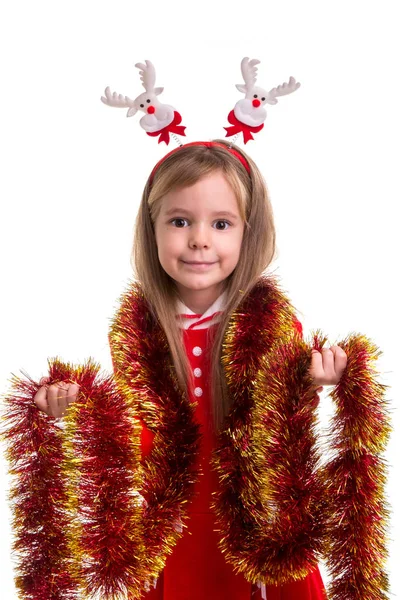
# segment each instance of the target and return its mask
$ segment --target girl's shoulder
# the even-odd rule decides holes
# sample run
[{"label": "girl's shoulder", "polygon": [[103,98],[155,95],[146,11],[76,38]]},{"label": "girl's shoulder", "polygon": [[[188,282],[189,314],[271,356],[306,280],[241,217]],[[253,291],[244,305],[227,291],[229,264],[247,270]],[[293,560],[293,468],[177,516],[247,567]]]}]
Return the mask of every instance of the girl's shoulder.
[{"label": "girl's shoulder", "polygon": [[266,314],[271,314],[279,312],[282,316],[291,319],[295,318],[295,310],[293,306],[288,293],[284,288],[276,275],[267,274],[260,277],[248,293],[239,308],[242,313],[250,313],[256,320],[259,315]]},{"label": "girl's shoulder", "polygon": [[260,335],[269,337],[271,343],[278,339],[282,342],[291,339],[295,333],[302,335],[302,326],[296,315],[296,311],[292,304],[288,294],[284,289],[277,277],[273,275],[264,275],[258,279],[236,310],[232,313],[230,321],[227,327],[227,331],[235,332],[247,344],[257,344]]}]

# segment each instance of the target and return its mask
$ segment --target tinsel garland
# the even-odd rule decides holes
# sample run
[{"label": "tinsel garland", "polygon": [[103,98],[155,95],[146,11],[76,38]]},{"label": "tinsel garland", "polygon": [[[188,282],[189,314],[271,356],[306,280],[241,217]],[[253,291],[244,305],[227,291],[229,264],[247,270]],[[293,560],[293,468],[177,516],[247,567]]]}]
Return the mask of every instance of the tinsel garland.
[{"label": "tinsel garland", "polygon": [[12,377],[13,394],[6,397],[6,431],[2,432],[8,443],[7,457],[11,465],[10,473],[17,476],[11,489],[10,499],[15,499],[12,509],[16,540],[11,547],[18,554],[19,562],[15,584],[21,598],[32,600],[81,599],[98,590],[104,599],[112,599],[118,591],[128,589],[132,599],[140,598],[140,583],[147,574],[143,570],[142,561],[144,554],[142,522],[142,497],[136,492],[140,487],[140,430],[129,406],[119,395],[111,378],[99,375],[99,366],[89,359],[85,365],[76,367],[56,359],[49,360],[49,375],[52,383],[72,380],[81,386],[77,401],[71,404],[65,417],[65,430],[60,430],[31,400],[40,387],[27,376],[28,381]]},{"label": "tinsel garland", "polygon": [[[319,457],[316,445],[315,425],[318,397],[314,392],[311,378],[307,373],[310,362],[310,348],[293,329],[294,311],[281,292],[271,286],[267,291],[258,285],[252,296],[232,319],[224,341],[222,359],[230,394],[235,400],[226,425],[219,437],[219,446],[214,455],[213,465],[219,476],[219,489],[215,495],[214,507],[220,532],[220,547],[227,561],[250,581],[276,585],[303,578],[314,568],[323,551],[324,511],[325,501],[324,487],[316,469]],[[316,338],[314,347],[320,348],[326,340]]]},{"label": "tinsel garland", "polygon": [[181,535],[187,519],[187,507],[194,494],[194,484],[199,476],[199,469],[196,464],[200,449],[201,432],[199,424],[194,420],[195,404],[190,401],[189,396],[181,392],[170,357],[168,343],[164,332],[151,316],[144,296],[139,287],[135,285],[132,299],[132,291],[121,296],[119,309],[111,325],[109,337],[115,380],[122,396],[128,400],[135,414],[141,418],[148,429],[155,434],[152,453],[143,461],[141,492],[145,499],[143,518],[145,530],[145,553],[143,565],[147,573],[147,580],[156,578],[164,566],[167,556],[172,550]]},{"label": "tinsel garland", "polygon": [[[77,401],[69,407],[64,430],[60,430],[31,401],[40,386],[31,380],[12,378],[13,391],[6,396],[5,415],[10,473],[18,476],[11,493],[17,539],[13,548],[21,556],[16,584],[24,599],[89,598],[99,593],[104,600],[121,597],[133,600],[142,596],[148,582],[158,575],[181,533],[178,522],[185,523],[187,503],[192,499],[200,437],[192,402],[179,390],[165,334],[152,316],[138,284],[134,284],[121,296],[121,305],[110,328],[110,345],[115,371],[114,378],[99,373],[99,366],[90,361],[77,368],[56,359],[49,362],[50,383],[69,381],[81,384]],[[262,278],[232,316],[224,339],[222,359],[233,404],[212,462],[219,475],[219,490],[215,497],[215,511],[221,534],[220,546],[227,560],[251,582],[280,583],[304,577],[320,558],[328,558],[334,580],[329,597],[333,600],[386,599],[387,578],[384,572],[386,511],[383,495],[385,471],[381,455],[390,432],[382,385],[376,383],[371,363],[377,356],[376,348],[364,336],[352,336],[340,344],[349,356],[346,371],[332,395],[338,406],[332,443],[338,455],[325,467],[320,467],[314,427],[317,403],[308,373],[311,347],[293,330],[294,310],[272,276]],[[155,435],[153,452],[141,462],[139,416]],[[311,346],[319,348],[326,339],[317,333]]]},{"label": "tinsel garland", "polygon": [[387,557],[386,536],[389,512],[384,493],[384,488],[387,475],[387,466],[383,456],[391,430],[388,414],[388,403],[384,400],[385,385],[378,383],[375,362],[381,354],[376,345],[363,335],[349,337],[338,344],[347,352],[348,360],[346,370],[331,395],[336,406],[336,412],[330,434],[330,445],[336,456],[322,469],[330,508],[326,524],[327,546],[324,554],[328,559],[328,569],[333,581],[328,589],[331,600],[386,600],[389,589],[388,577],[384,567]]}]

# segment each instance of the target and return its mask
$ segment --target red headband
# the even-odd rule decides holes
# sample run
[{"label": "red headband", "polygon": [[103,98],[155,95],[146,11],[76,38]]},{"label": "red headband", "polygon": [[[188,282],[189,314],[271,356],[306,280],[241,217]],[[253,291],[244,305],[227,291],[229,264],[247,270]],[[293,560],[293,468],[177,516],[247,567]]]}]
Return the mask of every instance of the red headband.
[{"label": "red headband", "polygon": [[150,177],[150,182],[151,184],[155,173],[159,166],[166,158],[180,150],[180,148],[185,147],[192,146],[221,147],[227,150],[237,158],[242,164],[250,175],[250,167],[246,159],[238,152],[232,148],[227,147],[223,144],[216,142],[210,142],[196,141],[184,145],[174,149],[170,152],[165,155],[155,166],[152,171]]}]

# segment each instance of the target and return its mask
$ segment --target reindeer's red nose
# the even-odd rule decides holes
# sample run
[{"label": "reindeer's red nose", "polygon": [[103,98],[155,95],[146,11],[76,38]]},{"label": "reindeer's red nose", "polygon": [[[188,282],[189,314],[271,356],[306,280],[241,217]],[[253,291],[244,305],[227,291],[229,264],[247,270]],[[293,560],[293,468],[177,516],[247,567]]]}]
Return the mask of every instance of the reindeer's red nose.
[{"label": "reindeer's red nose", "polygon": [[252,104],[255,107],[259,107],[261,103],[258,99],[253,99]]},{"label": "reindeer's red nose", "polygon": [[148,114],[152,114],[156,111],[155,110],[154,106],[149,106],[147,110]]}]

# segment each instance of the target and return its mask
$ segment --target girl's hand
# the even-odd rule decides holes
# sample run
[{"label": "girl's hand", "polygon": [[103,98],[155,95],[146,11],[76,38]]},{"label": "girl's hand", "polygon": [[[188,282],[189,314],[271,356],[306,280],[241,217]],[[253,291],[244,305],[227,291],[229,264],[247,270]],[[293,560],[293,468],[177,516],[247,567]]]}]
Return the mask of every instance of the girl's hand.
[{"label": "girl's hand", "polygon": [[347,362],[347,356],[345,352],[341,347],[335,345],[329,348],[322,348],[322,353],[315,349],[312,350],[311,364],[309,370],[310,375],[313,377],[315,385],[336,385],[339,381],[345,369]]},{"label": "girl's hand", "polygon": [[57,418],[57,419],[63,417],[67,410],[69,405],[76,400],[80,385],[76,384],[72,384],[65,382],[59,382],[50,386],[46,384],[51,378],[42,378],[39,382],[42,386],[34,396],[34,401],[38,408],[50,416]]}]

